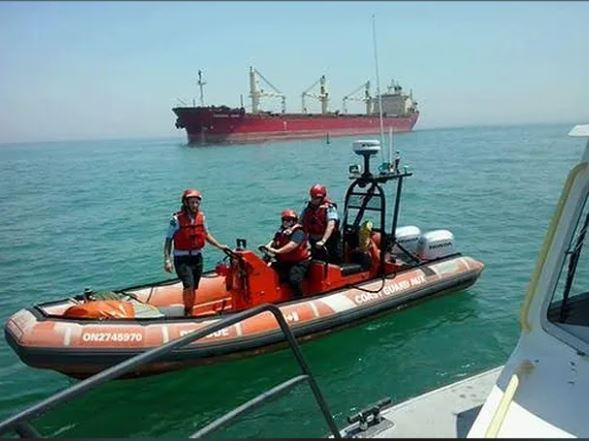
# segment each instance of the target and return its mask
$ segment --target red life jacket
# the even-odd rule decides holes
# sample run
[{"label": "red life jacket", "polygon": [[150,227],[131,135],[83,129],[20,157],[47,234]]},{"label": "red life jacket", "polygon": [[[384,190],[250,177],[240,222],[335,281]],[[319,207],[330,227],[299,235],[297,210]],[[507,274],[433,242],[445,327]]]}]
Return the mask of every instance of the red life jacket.
[{"label": "red life jacket", "polygon": [[[337,205],[330,200],[325,198],[320,205],[316,206],[310,203],[308,203],[304,212],[303,223],[303,227],[305,232],[311,235],[323,235],[327,227],[328,222],[327,215],[327,211],[331,206],[335,206]],[[339,222],[335,222],[334,232],[337,231]]]},{"label": "red life jacket", "polygon": [[186,251],[199,250],[203,248],[205,244],[206,231],[204,224],[204,214],[199,210],[194,220],[194,223],[192,223],[187,211],[183,210],[177,213],[176,213],[180,228],[174,235],[173,239],[174,243],[174,248],[177,250],[182,250]]},{"label": "red life jacket", "polygon": [[[305,234],[304,240],[288,253],[276,254],[276,257],[279,262],[296,263],[306,260],[311,257],[307,237]],[[282,229],[276,232],[273,241],[273,248],[280,248],[287,244],[291,241],[291,237],[294,232],[302,228],[301,225],[295,224],[290,230],[290,234],[286,234]]]}]

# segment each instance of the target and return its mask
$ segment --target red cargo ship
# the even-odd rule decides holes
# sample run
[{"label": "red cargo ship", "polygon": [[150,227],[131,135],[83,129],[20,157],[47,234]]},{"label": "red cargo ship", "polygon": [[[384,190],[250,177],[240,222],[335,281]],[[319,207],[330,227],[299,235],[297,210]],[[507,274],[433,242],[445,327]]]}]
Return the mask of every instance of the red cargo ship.
[{"label": "red cargo ship", "polygon": [[[417,102],[413,101],[412,94],[405,94],[400,86],[393,82],[386,92],[380,95],[380,99],[370,96],[370,83],[366,82],[362,86],[343,98],[343,112],[328,112],[329,95],[325,85],[324,75],[302,94],[302,113],[285,113],[285,96],[265,79],[258,71],[250,67],[250,93],[252,110],[249,114],[243,106],[236,108],[230,108],[226,106],[207,106],[177,107],[172,109],[177,116],[176,127],[186,130],[189,143],[242,143],[271,141],[289,139],[331,137],[378,133],[380,131],[379,100],[382,104],[383,118],[383,129],[387,131],[402,132],[411,131],[418,118]],[[261,97],[276,97],[282,100],[282,113],[267,112],[259,110]],[[361,101],[365,103],[366,114],[347,114],[346,101]],[[317,98],[321,104],[321,113],[307,113],[305,97]],[[275,92],[267,92],[257,86],[257,76],[265,81]],[[203,81],[199,70],[200,101],[203,105]],[[319,94],[314,94],[309,91],[319,83]],[[364,96],[360,98],[353,96],[364,87]]]}]

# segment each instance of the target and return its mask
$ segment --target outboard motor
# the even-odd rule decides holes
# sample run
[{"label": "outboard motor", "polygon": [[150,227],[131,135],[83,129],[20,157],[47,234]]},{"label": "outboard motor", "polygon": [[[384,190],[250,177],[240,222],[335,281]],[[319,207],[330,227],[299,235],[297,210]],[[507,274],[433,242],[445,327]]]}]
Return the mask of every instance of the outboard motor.
[{"label": "outboard motor", "polygon": [[[422,233],[420,228],[416,226],[404,226],[398,228],[395,230],[396,242],[407,251],[412,254],[416,254],[418,242],[420,238]],[[403,251],[395,244],[392,249],[390,253],[398,255],[403,254]]]},{"label": "outboard motor", "polygon": [[419,239],[417,245],[417,254],[420,259],[425,260],[430,260],[439,259],[451,255],[456,254],[453,234],[447,230],[433,230],[435,231],[430,231],[422,235]]}]

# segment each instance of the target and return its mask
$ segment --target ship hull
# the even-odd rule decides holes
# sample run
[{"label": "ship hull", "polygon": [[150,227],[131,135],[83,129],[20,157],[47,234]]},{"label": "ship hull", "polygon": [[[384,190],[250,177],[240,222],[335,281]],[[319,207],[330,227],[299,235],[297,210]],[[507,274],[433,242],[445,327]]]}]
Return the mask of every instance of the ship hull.
[{"label": "ship hull", "polygon": [[[231,109],[224,107],[180,107],[172,109],[177,116],[176,127],[186,130],[188,142],[192,144],[233,143],[243,143],[262,142],[282,140],[375,134],[380,132],[380,120],[378,115],[353,115],[331,114],[326,115],[310,114],[247,114],[241,109]],[[419,112],[414,112],[404,116],[384,116],[383,121],[383,127],[385,131],[404,132],[411,131],[418,119]]]}]

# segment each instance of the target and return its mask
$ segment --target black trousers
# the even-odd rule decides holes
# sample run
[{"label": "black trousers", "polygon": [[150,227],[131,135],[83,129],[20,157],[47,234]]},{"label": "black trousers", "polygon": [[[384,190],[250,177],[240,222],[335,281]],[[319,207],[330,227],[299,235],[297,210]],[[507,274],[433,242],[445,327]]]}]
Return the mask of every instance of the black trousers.
[{"label": "black trousers", "polygon": [[190,288],[194,290],[198,288],[203,269],[203,261],[202,254],[191,256],[174,256],[174,266],[177,274],[183,284],[183,288]]},{"label": "black trousers", "polygon": [[302,285],[310,264],[310,259],[293,264],[292,263],[278,262],[279,261],[272,263],[272,268],[276,270],[279,276],[280,282],[288,282],[294,293],[295,298],[302,298],[303,294]]}]

